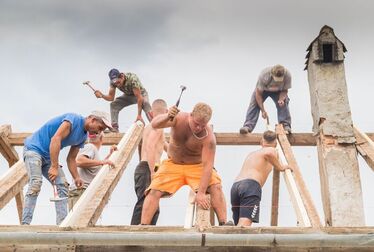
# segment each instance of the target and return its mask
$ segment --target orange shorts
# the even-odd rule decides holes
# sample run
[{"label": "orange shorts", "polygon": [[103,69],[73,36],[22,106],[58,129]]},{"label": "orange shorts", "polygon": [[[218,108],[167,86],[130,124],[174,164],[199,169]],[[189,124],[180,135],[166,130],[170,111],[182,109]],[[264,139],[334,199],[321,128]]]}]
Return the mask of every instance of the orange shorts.
[{"label": "orange shorts", "polygon": [[[152,189],[164,192],[170,195],[174,194],[178,189],[184,185],[189,185],[193,191],[197,191],[199,187],[203,169],[202,163],[196,164],[177,164],[173,163],[170,159],[165,159],[162,163],[159,169],[155,174],[151,182],[150,186],[146,189],[146,194]],[[212,174],[209,185],[220,184],[221,179],[214,168]]]}]

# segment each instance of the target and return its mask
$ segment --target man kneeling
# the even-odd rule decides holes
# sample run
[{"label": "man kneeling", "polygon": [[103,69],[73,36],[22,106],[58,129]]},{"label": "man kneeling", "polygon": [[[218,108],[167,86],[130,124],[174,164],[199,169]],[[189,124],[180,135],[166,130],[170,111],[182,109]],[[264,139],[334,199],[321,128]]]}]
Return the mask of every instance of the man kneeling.
[{"label": "man kneeling", "polygon": [[[205,209],[209,209],[211,204],[217,215],[218,220],[221,225],[226,222],[226,205],[224,196],[222,191],[221,180],[213,166],[216,146],[216,140],[212,130],[208,125],[212,112],[211,107],[203,103],[197,103],[191,113],[181,112],[181,114],[176,106],[171,107],[168,113],[162,114],[156,117],[152,121],[152,127],[157,128],[162,128],[171,127],[169,148],[168,146],[168,159],[163,161],[146,192],[149,192],[144,201],[141,224],[150,224],[152,218],[158,207],[159,199],[163,196],[169,196],[173,194],[181,187],[188,184],[197,194],[195,200],[198,205]],[[211,195],[211,203],[206,194],[207,192]]]},{"label": "man kneeling", "polygon": [[272,131],[265,131],[261,141],[262,148],[261,149],[251,153],[246,157],[240,172],[231,188],[231,200],[234,223],[239,226],[251,226],[252,222],[258,223],[259,221],[260,204],[263,184],[264,185],[269,174],[272,170],[273,165],[278,171],[285,171],[285,169],[292,169],[287,165],[281,165],[277,152],[275,148],[277,144],[276,139],[276,133]]}]

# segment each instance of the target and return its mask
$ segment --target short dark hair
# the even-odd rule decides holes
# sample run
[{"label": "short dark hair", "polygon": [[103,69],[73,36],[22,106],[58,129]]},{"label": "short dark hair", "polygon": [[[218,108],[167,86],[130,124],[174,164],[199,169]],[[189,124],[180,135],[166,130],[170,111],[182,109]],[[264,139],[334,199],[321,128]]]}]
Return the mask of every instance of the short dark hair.
[{"label": "short dark hair", "polygon": [[274,131],[268,130],[263,133],[263,138],[266,142],[271,143],[275,141],[276,139],[276,133]]}]

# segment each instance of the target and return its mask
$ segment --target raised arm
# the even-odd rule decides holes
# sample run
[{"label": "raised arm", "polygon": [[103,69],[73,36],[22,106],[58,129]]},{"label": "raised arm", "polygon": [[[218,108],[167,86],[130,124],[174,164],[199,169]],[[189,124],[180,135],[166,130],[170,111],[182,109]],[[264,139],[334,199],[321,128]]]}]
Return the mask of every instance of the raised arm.
[{"label": "raised arm", "polygon": [[94,93],[97,98],[102,98],[107,101],[112,101],[114,100],[116,88],[112,86],[111,85],[109,91],[107,95],[103,94],[101,91],[97,90]]},{"label": "raised arm", "polygon": [[[153,118],[151,123],[153,128],[157,129],[171,127],[175,126],[178,119],[178,116],[179,110],[174,104],[168,111],[168,113],[162,114],[159,115]],[[173,118],[172,120],[170,119]]]},{"label": "raised arm", "polygon": [[53,181],[55,180],[58,174],[58,170],[59,166],[58,162],[59,154],[61,147],[61,143],[63,139],[67,137],[70,133],[71,125],[71,123],[67,121],[64,121],[59,127],[55,134],[54,135],[51,139],[49,150],[50,151],[50,155],[51,165],[49,169],[48,174],[50,180]]}]

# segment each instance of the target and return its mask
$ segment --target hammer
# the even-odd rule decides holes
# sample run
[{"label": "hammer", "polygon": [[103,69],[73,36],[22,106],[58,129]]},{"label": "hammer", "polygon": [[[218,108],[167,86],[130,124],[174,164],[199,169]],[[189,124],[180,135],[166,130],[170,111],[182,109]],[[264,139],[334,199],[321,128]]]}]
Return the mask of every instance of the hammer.
[{"label": "hammer", "polygon": [[90,85],[90,81],[86,81],[82,83],[84,84],[82,85],[87,85],[89,87],[95,92],[97,91]]},{"label": "hammer", "polygon": [[[181,91],[180,95],[175,105],[177,108],[179,105],[182,93],[186,90],[186,86],[180,85]],[[170,121],[172,121],[174,118],[175,117],[170,117]]]},{"label": "hammer", "polygon": [[56,184],[53,181],[53,197],[51,198],[50,199],[51,202],[57,202],[67,199],[67,197],[61,197],[63,198],[59,197],[59,196],[57,192]]},{"label": "hammer", "polygon": [[[55,182],[56,181],[52,181],[53,191],[53,197],[50,198],[50,201],[53,202],[57,202],[67,199],[67,197],[61,197],[63,198],[59,197],[59,196],[57,192],[57,188]],[[60,164],[59,166],[60,170],[62,167]]]}]

